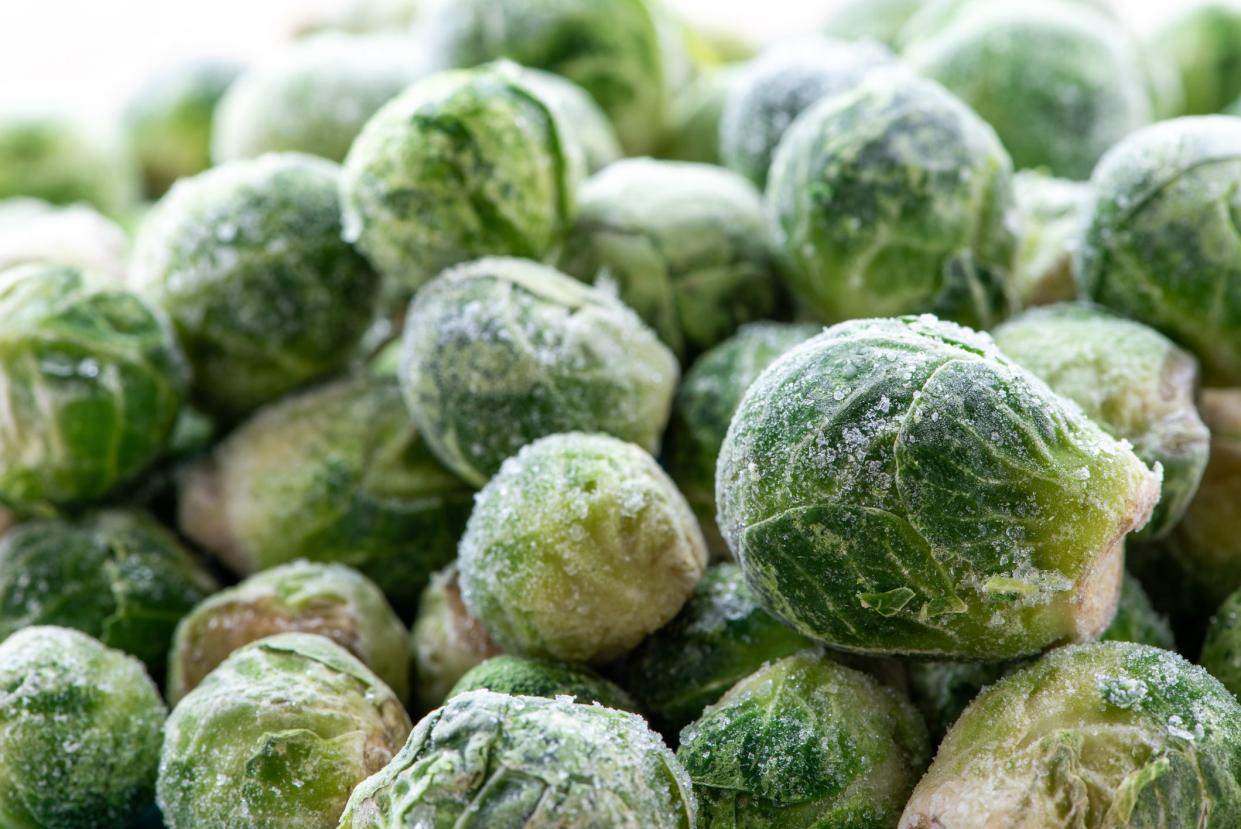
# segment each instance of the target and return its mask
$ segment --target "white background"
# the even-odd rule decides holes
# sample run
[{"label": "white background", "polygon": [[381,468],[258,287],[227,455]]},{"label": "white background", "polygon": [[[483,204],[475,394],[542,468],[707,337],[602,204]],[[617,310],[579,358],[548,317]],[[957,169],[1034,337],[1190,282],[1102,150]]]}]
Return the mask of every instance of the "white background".
[{"label": "white background", "polygon": [[[15,109],[69,110],[97,123],[111,119],[142,80],[164,67],[190,57],[253,58],[278,45],[298,22],[341,0],[0,0],[0,112]],[[813,31],[836,4],[833,0],[669,0],[692,19],[739,32],[756,43]],[[1115,0],[1135,30],[1143,31],[1188,0]]]}]

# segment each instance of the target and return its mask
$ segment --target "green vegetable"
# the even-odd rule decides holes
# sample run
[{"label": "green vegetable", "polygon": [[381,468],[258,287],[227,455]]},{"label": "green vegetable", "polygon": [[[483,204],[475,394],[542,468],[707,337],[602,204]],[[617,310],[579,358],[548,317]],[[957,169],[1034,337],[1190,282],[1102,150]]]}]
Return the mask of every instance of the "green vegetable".
[{"label": "green vegetable", "polygon": [[781,143],[772,166],[767,193],[769,213],[789,268],[789,284],[811,310],[827,321],[929,311],[974,326],[989,327],[1007,314],[1013,301],[1008,272],[1015,244],[1011,223],[1010,160],[992,129],[938,84],[896,70],[874,73],[853,90],[821,101],[802,115]]},{"label": "green vegetable", "polygon": [[1120,586],[1124,534],[1145,524],[1159,495],[1158,478],[1124,445],[1114,440],[1041,381],[1002,356],[989,336],[926,316],[849,322],[834,327],[776,360],[750,388],[735,415],[718,460],[717,493],[721,530],[765,608],[807,635],[845,650],[995,660],[1035,653],[1053,644],[1096,637],[1111,619]]},{"label": "green vegetable", "polygon": [[83,202],[114,218],[119,218],[132,208],[136,199],[138,186],[136,170],[119,152],[77,124],[51,116],[29,116],[10,115],[0,118],[0,200],[18,196],[40,199],[60,206]]},{"label": "green vegetable", "polygon": [[836,827],[885,829],[892,826],[930,755],[925,726],[908,700],[864,674],[839,665],[812,650],[770,664],[740,682],[682,733],[678,757],[687,768],[700,804],[702,829],[762,828],[779,829],[814,829]]},{"label": "green vegetable", "polygon": [[459,695],[421,721],[403,750],[388,766],[355,789],[339,829],[395,829],[401,827],[485,826],[548,829],[555,827],[641,827],[645,829],[693,829],[697,813],[689,780],[672,754],[638,716],[600,706],[586,706],[567,701],[499,694],[481,690]]},{"label": "green vegetable", "polygon": [[559,75],[535,69],[526,68],[521,75],[523,82],[531,88],[556,111],[565,129],[571,132],[583,151],[587,173],[593,173],[620,159],[623,154],[616,132],[607,116],[586,91],[571,81]]},{"label": "green vegetable", "polygon": [[501,655],[487,659],[464,674],[447,695],[449,699],[471,691],[485,690],[517,696],[531,696],[551,698],[572,697],[582,705],[595,703],[620,710],[635,711],[635,703],[623,689],[584,666],[554,660],[508,655]]},{"label": "green vegetable", "polygon": [[1200,115],[1218,112],[1241,95],[1241,76],[1238,72],[1238,62],[1241,57],[1241,11],[1232,4],[1221,2],[1194,2],[1176,6],[1177,13],[1158,29],[1147,46],[1150,51],[1166,55],[1174,66],[1184,97],[1180,111],[1172,114]]},{"label": "green vegetable", "polygon": [[1220,606],[1211,620],[1198,662],[1223,684],[1235,696],[1241,696],[1241,590],[1231,594]]},{"label": "green vegetable", "polygon": [[145,808],[153,796],[161,729],[166,712],[157,690],[137,660],[109,648],[76,630],[40,625],[17,632],[0,643],[0,824],[7,829],[82,829],[125,826]]},{"label": "green vegetable", "polygon": [[1077,299],[1077,286],[1073,275],[1072,258],[1080,228],[1083,213],[1090,199],[1090,190],[1088,184],[1051,177],[1036,171],[1025,170],[1016,174],[1013,181],[1013,192],[1016,211],[1020,218],[1019,242],[1012,267],[1012,280],[1019,304],[1024,307],[1045,305]]},{"label": "green vegetable", "polygon": [[438,707],[444,701],[455,684],[472,669],[500,652],[476,618],[469,613],[461,599],[458,571],[455,563],[435,574],[423,592],[411,633],[410,648],[413,665],[413,687],[419,709],[425,711]]},{"label": "green vegetable", "polygon": [[721,164],[719,147],[720,127],[725,102],[730,90],[740,77],[742,70],[737,64],[704,68],[690,83],[675,93],[671,101],[669,117],[657,153],[659,157],[678,161]]},{"label": "green vegetable", "polygon": [[490,258],[449,270],[420,292],[410,307],[405,326],[401,383],[410,414],[432,452],[462,479],[481,487],[519,448],[544,435],[570,431],[605,432],[655,451],[668,418],[678,374],[676,359],[627,307],[610,294],[584,285],[550,268],[523,260]]},{"label": "green vegetable", "polygon": [[177,705],[167,722],[159,765],[157,800],[169,829],[335,829],[352,788],[391,761],[410,732],[410,719],[388,687],[348,652],[322,636],[286,632],[254,642],[234,652]]},{"label": "green vegetable", "polygon": [[672,482],[644,450],[609,436],[568,433],[543,438],[520,450],[480,492],[459,549],[462,595],[466,605],[505,651],[575,661],[605,661],[621,654],[675,617],[705,570],[707,551],[693,514]]}]

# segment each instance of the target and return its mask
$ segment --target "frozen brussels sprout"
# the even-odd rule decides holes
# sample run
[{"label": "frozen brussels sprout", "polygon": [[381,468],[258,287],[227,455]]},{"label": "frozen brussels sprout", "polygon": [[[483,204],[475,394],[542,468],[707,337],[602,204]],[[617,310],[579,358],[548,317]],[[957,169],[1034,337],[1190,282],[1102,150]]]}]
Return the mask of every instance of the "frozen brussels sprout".
[{"label": "frozen brussels sprout", "polygon": [[1198,355],[1208,384],[1241,386],[1241,255],[1231,214],[1241,176],[1241,119],[1221,116],[1176,119],[1146,128],[1125,139],[1102,159],[1092,179],[1094,195],[1086,211],[1083,236],[1077,251],[1076,272],[1084,296],[1162,331]]},{"label": "frozen brussels sprout", "polygon": [[460,594],[458,570],[454,564],[434,575],[422,595],[411,633],[410,648],[413,665],[413,690],[420,709],[425,711],[439,706],[459,679],[473,668],[500,652],[479,622],[466,609]]},{"label": "frozen brussels sprout", "polygon": [[1020,306],[1030,307],[1077,300],[1077,288],[1073,274],[1072,259],[1078,240],[1082,216],[1090,199],[1089,184],[1051,177],[1037,171],[1023,170],[1013,178],[1013,192],[1015,209],[1020,218],[1018,245],[1012,267],[1013,288]]},{"label": "frozen brussels sprout", "polygon": [[537,91],[521,68],[505,62],[468,70],[438,73],[417,83],[382,108],[364,128],[347,156],[342,184],[346,239],[356,244],[389,281],[390,304],[399,302],[447,267],[485,255],[510,255],[541,259],[558,242],[572,219],[575,189],[585,170],[584,152],[556,106]]},{"label": "frozen brussels sprout", "polygon": [[0,201],[0,271],[19,265],[39,262],[54,263],[107,274],[120,286],[125,280],[129,250],[129,242],[122,228],[87,205],[56,207],[38,200],[21,198]]},{"label": "frozen brussels sprout", "polygon": [[895,58],[887,49],[875,42],[855,43],[823,37],[816,37],[771,46],[740,70],[726,97],[720,120],[719,156],[726,166],[747,177],[760,187],[765,186],[777,145],[796,118],[819,101],[855,89],[874,69],[892,64]]},{"label": "frozen brussels sprout", "polygon": [[340,823],[340,829],[407,829],[469,825],[531,829],[562,827],[631,827],[645,829],[693,829],[697,812],[690,782],[674,756],[638,716],[601,706],[581,705],[568,700],[506,695],[479,689],[456,697],[420,721],[403,750],[388,766],[356,788]]},{"label": "frozen brussels sprout", "polygon": [[874,40],[892,47],[898,45],[900,32],[912,15],[925,5],[924,0],[844,0],[833,12],[825,25],[824,31],[831,36],[852,40]]},{"label": "frozen brussels sprout", "polygon": [[297,154],[270,154],[257,159],[233,162],[180,182],[155,209],[141,231],[135,249],[134,283],[166,308],[194,369],[194,400],[209,413],[235,419],[268,401],[344,366],[374,317],[381,282],[362,257],[341,240],[342,222],[337,197],[338,167],[327,161]]},{"label": "frozen brussels sprout", "polygon": [[786,353],[759,376],[739,405],[720,453],[716,483],[721,530],[765,608],[809,636],[848,651],[952,656],[974,660],[1001,659],[1036,653],[1055,643],[1095,638],[1112,619],[1121,582],[1124,535],[1145,525],[1159,495],[1159,479],[1122,443],[1115,440],[1033,375],[1003,356],[989,336],[925,316],[842,323]]},{"label": "frozen brussels sprout", "polygon": [[703,709],[718,700],[733,685],[770,661],[794,654],[814,644],[810,640],[781,623],[762,609],[736,564],[726,563],[709,569],[677,616],[624,658],[619,673],[623,685],[633,694],[641,709],[663,733],[674,734],[702,714]]},{"label": "frozen brussels sprout", "polygon": [[935,35],[918,43],[905,54],[912,65],[926,76],[942,83],[992,125],[1018,168],[1043,168],[1055,175],[1078,180],[1088,178],[1096,162],[1116,141],[1152,120],[1143,67],[1131,39],[1119,25],[1080,4],[1051,2],[1038,4],[974,4],[974,8]]},{"label": "frozen brussels sprout", "polygon": [[1220,606],[1211,620],[1198,662],[1221,682],[1235,696],[1241,697],[1241,590],[1231,594]]},{"label": "frozen brussels sprout", "polygon": [[77,125],[52,116],[26,115],[0,117],[0,199],[20,196],[41,199],[58,206],[84,202],[115,218],[122,216],[133,207],[137,197],[137,174],[132,165],[107,143]]},{"label": "frozen brussels sprout", "polygon": [[408,697],[410,671],[407,631],[378,588],[358,572],[342,565],[300,561],[263,571],[226,590],[209,597],[180,621],[169,660],[168,695],[173,704],[199,685],[206,676],[238,648],[271,635],[293,631],[324,636],[352,653],[381,678],[402,702]]},{"label": "frozen brussels sprout", "polygon": [[620,655],[672,619],[688,598],[706,567],[707,551],[692,510],[654,459],[639,447],[609,436],[568,433],[543,438],[521,449],[479,493],[459,549],[462,595],[466,605],[505,651],[576,661],[604,661]]},{"label": "frozen brussels sprout", "polygon": [[136,295],[114,285],[107,276],[54,264],[29,264],[0,272],[0,326],[5,342],[0,354],[0,388],[3,398],[0,438],[0,504],[21,513],[40,513],[101,498],[142,471],[161,453],[179,412],[186,380],[184,363],[165,320]]},{"label": "frozen brussels sprout", "polygon": [[679,372],[675,358],[638,317],[611,294],[582,284],[551,268],[524,260],[489,258],[452,269],[421,290],[410,307],[404,332],[401,383],[411,416],[435,456],[467,482],[481,487],[519,448],[544,435],[570,431],[604,432],[656,451],[669,414]]},{"label": "frozen brussels sprout", "polygon": [[358,133],[375,112],[429,70],[411,37],[396,35],[366,35],[327,34],[292,44],[244,71],[221,100],[212,135],[211,154],[216,163],[256,157],[269,152],[301,152],[337,161],[343,160]]},{"label": "frozen brussels sprout", "polygon": [[743,69],[736,64],[704,69],[686,86],[677,91],[672,98],[669,117],[656,154],[662,158],[682,161],[715,164],[721,164],[719,145],[720,125],[725,101],[730,90],[740,76]]},{"label": "frozen brussels sprout", "polygon": [[231,62],[213,61],[196,61],[173,67],[157,75],[139,91],[129,105],[126,117],[130,143],[141,170],[147,195],[158,198],[178,179],[198,174],[211,166],[211,138],[218,104],[241,71],[241,67]]},{"label": "frozen brussels sprout", "polygon": [[19,632],[0,642],[0,824],[7,829],[84,829],[126,826],[146,808],[153,797],[161,731],[166,712],[158,691],[138,661],[77,631],[54,626],[37,626]]},{"label": "frozen brussels sprout", "polygon": [[1202,115],[1218,112],[1241,95],[1241,74],[1238,70],[1238,63],[1241,59],[1241,8],[1227,2],[1191,2],[1177,5],[1177,13],[1158,29],[1147,46],[1150,50],[1167,56],[1175,67],[1183,94],[1182,110],[1175,114]]},{"label": "frozen brussels sprout", "polygon": [[526,68],[522,73],[523,82],[553,108],[557,111],[563,125],[573,136],[583,152],[587,173],[593,173],[622,157],[622,152],[616,132],[607,116],[590,95],[578,85],[561,76],[539,70]]},{"label": "frozen brussels sprout", "polygon": [[1150,467],[1161,466],[1163,474],[1161,498],[1140,538],[1156,538],[1166,534],[1182,517],[1198,486],[1208,459],[1210,435],[1195,406],[1197,363],[1194,357],[1151,328],[1091,305],[1063,304],[1030,311],[999,326],[994,333],[996,343],[1007,356],[1044,380],[1055,392],[1076,402],[1090,418],[1114,437],[1129,441],[1138,457]]},{"label": "frozen brussels sprout", "polygon": [[29,521],[0,537],[0,640],[31,625],[55,625],[80,630],[143,661],[152,676],[162,676],[166,658],[178,620],[218,587],[214,579],[168,531],[144,514],[127,511],[104,511],[71,522],[62,519]]},{"label": "frozen brussels sprout", "polygon": [[818,324],[790,324],[765,322],[743,325],[733,337],[702,355],[686,373],[678,389],[669,430],[666,457],[667,468],[696,514],[711,552],[724,555],[728,551],[716,523],[715,483],[717,458],[733,415],[745,392],[762,371],[784,352],[822,331]]},{"label": "frozen brussels sprout", "polygon": [[455,685],[448,694],[449,699],[474,690],[485,690],[517,696],[532,696],[552,698],[568,696],[583,704],[597,703],[612,708],[632,711],[636,710],[635,703],[623,689],[584,666],[555,660],[511,655],[501,655],[490,658],[468,671]]},{"label": "frozen brussels sprout", "polygon": [[726,829],[742,826],[760,829],[817,829],[823,827],[882,829],[892,826],[931,754],[924,723],[908,700],[866,675],[840,665],[812,650],[771,663],[735,685],[722,699],[682,732],[678,755],[693,782],[703,829]]},{"label": "frozen brussels sprout", "polygon": [[790,268],[789,283],[811,309],[827,321],[929,311],[977,327],[989,327],[1009,312],[1012,301],[1008,272],[1015,244],[1011,216],[1010,161],[991,128],[939,85],[898,71],[877,72],[853,91],[822,100],[803,115],[782,142],[774,162],[767,194],[769,211]]},{"label": "frozen brussels sprout", "polygon": [[1194,826],[1213,829],[1236,826],[1241,819],[1241,791],[1236,782],[1241,770],[1241,706],[1212,676],[1173,653],[1142,644],[1109,642],[1059,648],[986,690],[966,711],[947,734],[930,769],[917,786],[900,822],[902,829],[1020,826]]},{"label": "frozen brussels sprout", "polygon": [[185,476],[180,497],[179,523],[185,534],[220,557],[235,572],[247,574],[301,558],[346,564],[361,571],[378,585],[401,614],[408,619],[431,573],[451,561],[471,504],[472,491],[433,458],[405,410],[394,378],[359,377],[343,379],[291,397],[258,411]]},{"label": "frozen brussels sprout", "polygon": [[177,705],[167,722],[159,762],[157,800],[169,829],[335,829],[352,788],[385,766],[397,753],[412,729],[410,720],[391,690],[358,660],[326,637],[301,633],[283,633],[251,643],[234,652]]},{"label": "frozen brussels sprout", "polygon": [[434,61],[443,66],[467,67],[501,58],[566,77],[586,90],[608,115],[629,154],[644,154],[653,148],[667,115],[669,94],[685,81],[691,68],[681,27],[658,0],[614,0],[603,5],[595,0],[441,0],[430,2],[420,23]]},{"label": "frozen brussels sprout", "polygon": [[579,212],[560,253],[559,266],[568,274],[600,286],[614,286],[621,300],[635,311],[679,355],[694,354],[727,338],[742,323],[774,316],[782,299],[776,254],[766,221],[761,196],[743,177],[711,165],[632,158],[613,164],[584,183],[578,192]]}]

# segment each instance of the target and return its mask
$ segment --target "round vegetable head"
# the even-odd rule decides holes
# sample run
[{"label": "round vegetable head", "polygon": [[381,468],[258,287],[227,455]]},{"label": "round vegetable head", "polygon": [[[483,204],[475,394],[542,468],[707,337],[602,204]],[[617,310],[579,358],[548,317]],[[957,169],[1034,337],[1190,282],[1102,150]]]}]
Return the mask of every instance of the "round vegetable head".
[{"label": "round vegetable head", "polygon": [[112,148],[104,145],[77,125],[51,117],[18,115],[0,118],[0,199],[15,197],[38,198],[59,206],[85,202],[117,219],[133,208],[138,188],[137,175],[133,167]]},{"label": "round vegetable head", "polygon": [[1013,178],[1014,206],[1020,219],[1019,241],[1012,267],[1013,288],[1021,307],[1030,307],[1070,301],[1077,299],[1077,286],[1073,275],[1072,255],[1077,243],[1082,216],[1090,198],[1089,184],[1051,177],[1037,171],[1023,170]]},{"label": "round vegetable head", "polygon": [[1155,33],[1149,45],[1150,50],[1167,56],[1174,66],[1183,95],[1180,111],[1173,114],[1202,115],[1218,112],[1241,96],[1241,78],[1235,69],[1241,56],[1241,11],[1231,4],[1222,2],[1188,3]]}]

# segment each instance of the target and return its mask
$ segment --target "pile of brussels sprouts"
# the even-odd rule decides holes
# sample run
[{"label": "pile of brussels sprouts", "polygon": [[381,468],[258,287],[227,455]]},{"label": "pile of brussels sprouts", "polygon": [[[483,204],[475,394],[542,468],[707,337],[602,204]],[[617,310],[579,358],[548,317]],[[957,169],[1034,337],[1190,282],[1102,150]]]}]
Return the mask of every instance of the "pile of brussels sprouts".
[{"label": "pile of brussels sprouts", "polygon": [[126,110],[122,148],[57,117],[0,117],[0,829],[935,829],[1241,827],[1241,184],[1241,10],[1213,3],[1188,6],[1151,39],[1135,36],[1104,0],[857,0],[839,5],[822,33],[753,50],[689,26],[655,0],[352,0],[250,67],[200,61],[165,71]]}]

